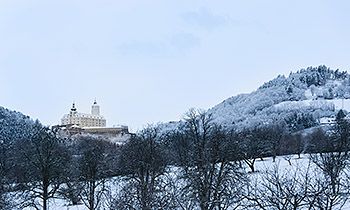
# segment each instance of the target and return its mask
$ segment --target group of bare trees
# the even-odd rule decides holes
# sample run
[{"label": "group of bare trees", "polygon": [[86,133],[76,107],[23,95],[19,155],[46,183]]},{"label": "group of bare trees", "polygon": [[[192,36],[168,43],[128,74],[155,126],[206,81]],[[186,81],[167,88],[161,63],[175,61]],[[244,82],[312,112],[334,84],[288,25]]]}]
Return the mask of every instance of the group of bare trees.
[{"label": "group of bare trees", "polygon": [[42,209],[47,209],[49,199],[53,198],[62,183],[61,180],[65,175],[65,171],[64,169],[69,160],[69,156],[67,154],[65,149],[59,141],[59,138],[56,131],[41,126],[38,122],[33,129],[33,134],[28,138],[24,139],[18,143],[17,148],[18,150],[16,158],[18,158],[17,164],[20,164],[18,170],[17,178],[25,197],[25,200],[21,206],[24,207],[37,207],[36,200],[38,197],[42,202]]},{"label": "group of bare trees", "polygon": [[[264,126],[238,132],[225,130],[213,122],[211,115],[191,109],[182,122],[181,126],[172,132],[162,133],[154,128],[147,128],[122,148],[122,156],[119,160],[127,164],[122,167],[126,170],[124,193],[115,200],[115,207],[126,209],[199,209],[205,210],[212,209],[325,209],[341,209],[347,201],[349,194],[349,158],[348,154],[349,130],[350,126],[343,116],[338,117],[336,124],[327,129],[316,129],[306,134],[288,132],[283,125]],[[277,162],[259,171],[255,171],[255,162],[271,156],[274,163],[278,155],[283,155],[283,160],[287,161],[287,167],[280,167]],[[142,205],[142,199],[146,200],[150,205]],[[254,172],[247,175],[246,171]]]},{"label": "group of bare trees", "polygon": [[164,188],[165,183],[166,163],[166,158],[164,149],[157,129],[153,127],[148,127],[131,139],[122,149],[120,158],[119,165],[123,172],[125,184],[112,206],[117,209],[142,209],[146,210],[155,209],[169,209],[167,197],[166,197]]},{"label": "group of bare trees", "polygon": [[[184,127],[179,130],[172,141],[174,145],[173,148],[177,151],[178,162],[181,169],[179,175],[184,184],[183,188],[183,192],[190,196],[192,202],[197,203],[202,210],[214,209],[225,209],[234,205],[239,199],[239,183],[244,179],[243,172],[239,166],[238,159],[238,148],[232,145],[232,136],[217,125],[213,123],[211,117],[207,114],[191,110],[185,119]],[[186,148],[178,147],[183,142]]]},{"label": "group of bare trees", "polygon": [[[174,131],[165,134],[161,134],[155,130],[144,130],[150,138],[142,139],[153,139],[152,143],[158,145],[159,151],[159,156],[149,150],[148,155],[153,154],[153,160],[160,160],[165,157],[166,165],[162,165],[162,170],[156,170],[158,179],[153,182],[152,191],[143,191],[149,196],[142,196],[142,183],[147,183],[139,178],[135,179],[135,172],[128,172],[128,183],[136,184],[140,189],[133,187],[136,196],[124,195],[118,203],[120,208],[129,209],[210,209],[325,209],[341,209],[349,198],[349,158],[348,153],[349,147],[349,131],[350,125],[344,116],[337,116],[337,122],[329,129],[316,129],[306,134],[296,133],[290,133],[281,125],[257,127],[251,130],[245,130],[238,132],[225,130],[213,122],[211,116],[205,113],[191,110],[184,119],[181,126]],[[130,155],[138,151],[143,154],[144,150],[138,149],[131,141],[127,157],[122,159],[143,172],[149,171],[143,168],[152,165],[145,160],[151,157],[146,155],[138,157]],[[272,157],[273,163],[278,155],[283,155],[283,160],[287,161],[289,167],[279,167],[277,162],[261,171],[255,172],[255,160],[262,160],[266,157]],[[143,197],[153,200],[151,206],[141,205],[133,202]],[[155,205],[163,199],[167,198],[163,206]],[[247,174],[244,163],[254,173]],[[138,161],[141,165],[131,161],[131,158]],[[305,154],[301,158],[301,152]],[[143,189],[151,189],[144,186]],[[130,185],[125,185],[130,189]]]},{"label": "group of bare trees", "polygon": [[36,209],[49,209],[50,202],[55,198],[64,198],[72,204],[84,203],[90,210],[98,209],[102,199],[102,194],[106,191],[105,187],[106,179],[116,175],[117,173],[115,164],[117,153],[116,145],[108,142],[103,139],[92,136],[82,136],[72,139],[63,138],[59,129],[44,127],[38,121],[28,126],[24,136],[22,132],[12,133],[7,130],[0,130],[0,153],[1,157],[0,166],[0,209],[21,209],[25,208]]},{"label": "group of bare trees", "polygon": [[[268,125],[242,130],[226,130],[214,122],[211,116],[204,112],[191,109],[176,129],[166,132],[157,126],[149,126],[131,137],[127,143],[120,147],[98,136],[82,135],[71,138],[64,137],[59,130],[47,128],[37,122],[32,126],[28,135],[20,135],[18,141],[9,141],[9,135],[1,135],[0,148],[0,209],[8,209],[28,207],[47,210],[53,198],[65,199],[70,205],[83,204],[90,210],[106,208],[113,209],[184,209],[219,210],[234,209],[339,209],[346,203],[349,196],[349,152],[350,125],[341,111],[338,115],[335,123],[330,129],[316,129],[306,134],[288,132],[287,127],[282,124]],[[278,167],[278,161],[263,169],[255,170],[256,161],[262,161],[267,157],[272,157],[273,163],[278,155],[283,155],[288,167]],[[17,202],[11,202],[9,195],[16,196]],[[301,162],[291,158],[294,153],[294,158],[300,158]],[[309,153],[301,157],[300,153]]]},{"label": "group of bare trees", "polygon": [[[282,168],[276,165],[257,174],[252,175],[251,180],[247,186],[246,197],[247,201],[246,204],[248,209],[323,209],[327,210],[336,209],[342,209],[348,200],[350,195],[349,186],[349,176],[350,172],[349,167],[349,131],[350,125],[344,114],[340,111],[337,116],[335,124],[330,128],[326,129],[316,129],[305,137],[309,143],[305,145],[305,150],[309,153],[302,162],[293,161],[294,167]],[[304,162],[304,166],[299,164]]]},{"label": "group of bare trees", "polygon": [[285,168],[278,165],[273,165],[258,173],[251,174],[250,180],[245,191],[246,201],[243,205],[245,209],[276,209],[280,210],[289,209],[315,209],[313,210],[322,209],[328,210],[335,209],[342,209],[349,198],[349,169],[337,163],[338,158],[333,159],[334,156],[329,155],[328,158],[322,157],[315,159],[316,153],[313,158],[303,160],[303,162],[293,162],[294,166]]},{"label": "group of bare trees", "polygon": [[195,110],[190,110],[181,127],[174,131],[163,133],[154,127],[148,127],[134,137],[125,145],[121,149],[119,166],[123,169],[123,180],[124,184],[114,200],[113,207],[117,209],[141,209],[145,210],[156,209],[192,209],[199,208],[204,210],[215,209],[226,209],[238,207],[243,199],[243,186],[247,179],[239,161],[238,142],[234,143],[233,139],[238,140],[234,134],[225,130],[213,123],[211,116]]}]

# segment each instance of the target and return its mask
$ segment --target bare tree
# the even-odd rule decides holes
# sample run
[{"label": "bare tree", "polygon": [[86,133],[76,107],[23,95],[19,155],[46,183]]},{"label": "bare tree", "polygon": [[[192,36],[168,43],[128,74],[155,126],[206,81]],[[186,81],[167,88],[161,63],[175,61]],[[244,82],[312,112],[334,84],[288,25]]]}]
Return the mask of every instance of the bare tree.
[{"label": "bare tree", "polygon": [[338,151],[343,151],[346,156],[350,148],[350,124],[349,120],[345,118],[345,114],[343,110],[340,110],[337,114],[335,123],[333,126],[331,130],[331,136],[333,141],[336,145],[333,146],[336,148],[332,148]]},{"label": "bare tree", "polygon": [[317,135],[314,135],[313,141],[324,147],[319,147],[317,153],[311,153],[310,158],[314,163],[319,171],[321,172],[322,176],[315,188],[316,188],[317,195],[315,195],[316,200],[315,205],[318,208],[329,210],[341,207],[345,203],[348,198],[349,192],[346,178],[344,178],[349,158],[348,147],[349,136],[348,129],[349,124],[338,116],[335,126],[328,133],[320,131],[317,131]]},{"label": "bare tree", "polygon": [[[29,206],[39,209],[39,205],[44,210],[48,210],[48,201],[56,196],[56,193],[62,182],[62,176],[64,176],[65,171],[65,166],[69,159],[69,156],[65,148],[61,142],[56,130],[43,127],[37,122],[36,126],[33,129],[31,137],[19,142],[18,146],[19,152],[19,161],[20,170],[22,170],[22,176],[18,178],[22,185],[22,189],[26,195],[25,201],[22,207]],[[41,200],[41,204],[36,203],[37,199]]]},{"label": "bare tree", "polygon": [[307,142],[306,149],[307,153],[311,153],[311,154],[320,152],[320,151],[325,153],[328,152],[332,151],[331,145],[326,134],[326,130],[325,132],[322,128],[318,128],[308,135],[307,136],[308,141]]},{"label": "bare tree", "polygon": [[297,154],[299,159],[301,157],[301,153],[304,151],[305,147],[303,137],[303,135],[299,132],[297,133],[286,135],[284,139],[283,138],[282,146],[283,150],[282,154]]},{"label": "bare tree", "polygon": [[263,134],[264,135],[260,138],[266,138],[267,142],[270,146],[270,154],[272,155],[273,161],[274,163],[277,155],[281,155],[281,142],[285,137],[286,133],[286,129],[283,125],[277,124],[271,124],[273,125],[269,125],[262,129],[264,130],[259,132]]},{"label": "bare tree", "polygon": [[255,171],[255,161],[259,158],[263,158],[263,157],[268,155],[270,148],[267,133],[265,129],[260,127],[256,127],[256,128],[249,130],[245,130],[242,132],[240,134],[241,141],[239,145],[241,155],[239,156],[242,158],[243,162],[247,164],[253,174]]},{"label": "bare tree", "polygon": [[[242,173],[236,161],[231,161],[234,152],[228,150],[230,141],[229,135],[221,128],[213,123],[211,116],[203,112],[194,110],[190,110],[187,114],[184,127],[180,129],[176,135],[178,139],[173,141],[178,147],[178,155],[182,171],[180,178],[185,183],[184,192],[190,195],[194,202],[199,204],[200,209],[204,210],[213,209],[223,209],[234,208],[235,205],[239,205],[239,189],[235,188],[243,179]],[[239,155],[236,147],[236,155]]]},{"label": "bare tree", "polygon": [[347,165],[347,159],[349,158],[342,153],[331,152],[323,153],[322,152],[317,154],[311,154],[310,157],[321,173],[323,175],[318,177],[317,185],[314,185],[314,189],[315,207],[322,209],[329,210],[343,206],[348,198],[349,191],[346,178],[345,180],[345,169]]},{"label": "bare tree", "polygon": [[107,147],[114,147],[110,143],[100,138],[92,136],[82,136],[79,140],[80,153],[78,161],[79,165],[79,170],[80,196],[83,202],[88,209],[91,210],[99,209],[102,202],[104,194],[107,190],[107,184],[106,186],[107,179],[111,174],[108,167],[108,163],[106,151]]},{"label": "bare tree", "polygon": [[305,143],[303,139],[303,135],[301,133],[297,133],[293,135],[294,141],[292,143],[291,147],[292,147],[294,152],[297,154],[299,159],[301,158],[301,155],[305,148]]},{"label": "bare tree", "polygon": [[280,144],[280,153],[287,162],[288,160],[289,165],[293,164],[292,163],[291,161],[295,153],[296,155],[297,153],[299,159],[302,151],[303,151],[303,147],[302,138],[301,134],[297,133],[298,134],[287,134],[281,139]]},{"label": "bare tree", "polygon": [[159,132],[156,127],[149,126],[131,138],[127,144],[122,147],[122,148],[119,166],[123,171],[126,183],[124,189],[125,193],[121,193],[115,204],[118,208],[127,209],[140,209],[144,210],[157,209],[168,209],[168,201],[163,199],[164,197],[164,175],[166,171],[166,160],[163,147],[162,146]]},{"label": "bare tree", "polygon": [[309,186],[312,181],[312,175],[310,172],[310,165],[303,169],[299,164],[294,168],[290,168],[287,170],[283,171],[276,165],[271,168],[273,169],[267,168],[261,175],[257,174],[253,176],[255,180],[250,183],[246,197],[248,201],[247,209],[260,209],[264,210],[271,209],[281,210],[290,209],[295,210],[309,207],[309,200],[310,192]]}]

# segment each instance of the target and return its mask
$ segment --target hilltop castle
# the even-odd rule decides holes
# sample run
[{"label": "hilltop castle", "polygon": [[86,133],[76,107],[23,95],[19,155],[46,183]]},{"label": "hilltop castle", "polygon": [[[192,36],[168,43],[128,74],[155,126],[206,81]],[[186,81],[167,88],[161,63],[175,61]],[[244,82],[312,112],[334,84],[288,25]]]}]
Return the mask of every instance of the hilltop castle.
[{"label": "hilltop castle", "polygon": [[106,127],[106,119],[102,116],[100,114],[100,107],[95,100],[92,106],[91,110],[91,114],[81,113],[77,112],[77,108],[75,107],[75,103],[73,103],[72,107],[69,113],[70,114],[65,114],[61,120],[61,125],[69,125],[73,124],[78,126],[82,128],[85,127]]},{"label": "hilltop castle", "polygon": [[130,134],[128,130],[128,126],[106,127],[106,119],[100,115],[100,107],[95,100],[91,108],[91,114],[85,113],[81,113],[77,112],[77,107],[76,109],[75,103],[73,103],[69,113],[64,115],[61,120],[61,125],[56,126],[66,131],[69,135],[82,134],[91,134],[96,135],[103,136],[113,142],[118,143],[123,143],[130,138]]}]

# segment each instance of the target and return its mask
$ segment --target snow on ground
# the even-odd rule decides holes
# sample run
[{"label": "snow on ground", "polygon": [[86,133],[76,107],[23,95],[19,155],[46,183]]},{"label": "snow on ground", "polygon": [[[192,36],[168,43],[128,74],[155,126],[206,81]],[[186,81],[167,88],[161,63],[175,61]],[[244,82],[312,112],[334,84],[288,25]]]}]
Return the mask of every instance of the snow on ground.
[{"label": "snow on ground", "polygon": [[332,103],[335,105],[335,109],[338,110],[343,109],[347,111],[350,111],[350,99],[334,99],[332,100],[328,100],[333,102]]},{"label": "snow on ground", "polygon": [[307,89],[305,92],[305,94],[304,94],[307,99],[311,99],[315,98],[314,93],[313,95],[311,89]]},{"label": "snow on ground", "polygon": [[[290,172],[295,172],[297,168],[301,169],[300,172],[305,173],[307,168],[309,167],[309,171],[311,175],[313,171],[314,172],[318,171],[317,167],[315,166],[309,158],[309,155],[304,154],[306,155],[301,155],[301,158],[298,158],[297,155],[293,155],[281,156],[277,157],[275,162],[272,161],[272,158],[265,158],[262,160],[257,160],[255,166],[256,172],[249,175],[250,177],[251,182],[255,180],[257,182],[259,182],[263,173],[264,172],[269,171],[273,171],[274,168],[277,167],[279,172],[281,173],[281,175],[286,172],[289,172],[288,174],[292,174]],[[347,200],[346,204],[340,209],[345,210],[350,210],[350,200]],[[321,176],[321,172],[315,176]],[[291,164],[286,160],[290,159]],[[339,209],[341,208],[337,207],[333,209]],[[299,209],[303,209],[305,208],[301,208]],[[247,170],[249,171],[248,167]]]},{"label": "snow on ground", "polygon": [[[263,172],[269,171],[274,169],[274,167],[278,167],[279,171],[282,173],[295,170],[297,167],[306,169],[309,165],[310,161],[307,155],[303,155],[299,159],[295,154],[290,156],[283,156],[277,157],[275,162],[272,161],[272,158],[269,157],[262,160],[258,159],[255,163],[255,167],[256,171],[255,173],[248,173],[249,178],[253,181],[259,181]],[[83,204],[75,206],[69,206],[66,200],[60,199],[52,199],[49,204],[49,210],[88,210]],[[119,177],[110,182],[113,186],[109,186],[115,190],[119,187],[118,183]],[[171,174],[176,172],[178,168],[172,167],[169,171]],[[341,209],[350,209],[350,202],[349,202]],[[251,170],[244,164],[245,170],[248,172]],[[26,208],[23,210],[31,210],[34,208]],[[290,159],[291,165],[289,164],[288,159]],[[104,209],[109,209],[107,208],[101,208]]]},{"label": "snow on ground", "polygon": [[323,99],[311,100],[313,99],[307,99],[309,100],[293,101],[285,101],[278,104],[274,105],[275,108],[281,110],[301,109],[303,108],[312,107],[318,109],[326,109],[324,108],[338,110],[343,109],[347,111],[350,111],[350,99],[333,99],[329,100]]},{"label": "snow on ground", "polygon": [[87,209],[83,204],[81,205],[71,206],[67,205],[67,202],[61,199],[55,199],[54,201],[49,204],[49,210],[87,210]]},{"label": "snow on ground", "polygon": [[[72,206],[73,205],[68,205],[68,202],[66,200],[60,199],[51,199],[49,200],[48,209],[51,210],[88,210],[85,206],[84,204]],[[35,210],[35,208],[31,207],[27,207],[22,210]]]},{"label": "snow on ground", "polygon": [[278,104],[274,105],[275,108],[281,111],[288,110],[295,110],[300,109],[311,108],[325,110],[330,110],[334,109],[334,104],[332,100],[314,100],[308,99],[310,100],[294,101],[285,101]]}]

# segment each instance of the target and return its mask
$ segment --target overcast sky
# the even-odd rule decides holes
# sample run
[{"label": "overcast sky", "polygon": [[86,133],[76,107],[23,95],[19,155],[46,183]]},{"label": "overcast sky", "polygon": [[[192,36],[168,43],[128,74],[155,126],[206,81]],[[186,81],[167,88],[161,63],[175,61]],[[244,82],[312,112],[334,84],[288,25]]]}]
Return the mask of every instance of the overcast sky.
[{"label": "overcast sky", "polygon": [[234,95],[253,91],[263,83],[277,76],[311,66],[326,65],[334,69],[349,70],[350,52],[350,1],[296,0],[285,1],[281,0],[270,1],[266,0],[215,1],[195,0],[79,0],[0,0],[0,106],[19,111],[48,125],[58,124],[62,116],[69,111],[71,104],[75,101],[79,112],[90,112],[90,107],[95,97],[101,106],[101,112],[106,117],[108,126],[120,124],[128,125],[133,132],[149,123],[179,120],[190,107],[207,109]]}]

